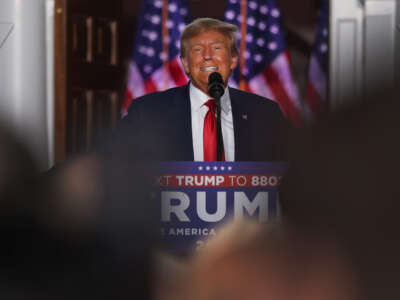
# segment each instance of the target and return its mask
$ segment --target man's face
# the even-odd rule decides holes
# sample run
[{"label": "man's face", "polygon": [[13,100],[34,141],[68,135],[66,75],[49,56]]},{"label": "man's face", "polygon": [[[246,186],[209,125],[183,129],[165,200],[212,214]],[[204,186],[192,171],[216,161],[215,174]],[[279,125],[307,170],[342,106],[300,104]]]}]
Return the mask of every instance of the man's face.
[{"label": "man's face", "polygon": [[226,85],[232,69],[233,70],[236,66],[238,61],[238,56],[231,53],[231,45],[229,39],[217,31],[212,30],[200,33],[187,41],[185,52],[185,57],[182,57],[182,61],[185,71],[189,76],[193,84],[207,94],[208,94],[208,78],[211,73],[216,72],[220,73]]}]

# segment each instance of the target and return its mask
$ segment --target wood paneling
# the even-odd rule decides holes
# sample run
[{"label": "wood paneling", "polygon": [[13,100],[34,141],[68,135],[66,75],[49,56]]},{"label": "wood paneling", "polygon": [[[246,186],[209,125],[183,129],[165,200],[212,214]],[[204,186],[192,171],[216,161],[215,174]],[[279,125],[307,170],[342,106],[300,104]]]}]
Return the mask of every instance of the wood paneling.
[{"label": "wood paneling", "polygon": [[102,137],[103,133],[108,130],[115,127],[120,117],[117,91],[109,90],[73,89],[71,100],[68,104],[68,113],[70,117],[68,120],[68,153],[74,153],[88,151],[92,148],[94,141],[95,141]]},{"label": "wood paneling", "polygon": [[54,32],[55,36],[54,40],[55,56],[55,118],[55,163],[60,162],[66,158],[66,151],[67,147],[66,143],[67,119],[67,47],[67,9],[66,0],[55,0],[55,30]]},{"label": "wood paneling", "polygon": [[107,130],[115,125],[120,118],[120,104],[124,89],[125,70],[121,63],[121,52],[120,25],[122,17],[122,0],[105,1],[83,0],[56,0],[55,48],[56,58],[55,64],[56,84],[56,109],[55,113],[56,123],[56,162],[62,161],[70,155],[79,152],[88,151],[93,147],[93,142]]}]

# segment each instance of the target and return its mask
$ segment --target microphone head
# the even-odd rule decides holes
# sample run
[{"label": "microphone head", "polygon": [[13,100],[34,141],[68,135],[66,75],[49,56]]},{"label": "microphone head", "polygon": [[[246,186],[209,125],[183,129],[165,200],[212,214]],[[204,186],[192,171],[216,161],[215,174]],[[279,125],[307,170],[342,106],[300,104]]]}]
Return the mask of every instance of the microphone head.
[{"label": "microphone head", "polygon": [[208,78],[208,83],[210,84],[214,82],[218,82],[222,84],[223,84],[223,80],[221,74],[217,72],[214,72],[210,74]]},{"label": "microphone head", "polygon": [[224,93],[225,88],[223,79],[220,73],[216,72],[214,72],[210,74],[208,78],[208,91],[210,96],[216,99],[219,99]]}]

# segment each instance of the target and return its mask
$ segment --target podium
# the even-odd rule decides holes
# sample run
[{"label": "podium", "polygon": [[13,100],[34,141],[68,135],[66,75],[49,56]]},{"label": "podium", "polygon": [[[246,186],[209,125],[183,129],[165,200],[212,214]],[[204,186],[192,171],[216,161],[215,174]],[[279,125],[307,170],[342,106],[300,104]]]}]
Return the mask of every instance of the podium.
[{"label": "podium", "polygon": [[248,217],[255,219],[262,223],[276,221],[280,217],[278,190],[279,183],[287,168],[287,163],[283,162],[164,162],[157,169],[157,187],[152,196],[153,200],[160,202],[161,235],[164,245],[168,251],[177,252],[187,252],[202,246],[208,238],[218,234],[218,229],[225,223],[237,219]]}]

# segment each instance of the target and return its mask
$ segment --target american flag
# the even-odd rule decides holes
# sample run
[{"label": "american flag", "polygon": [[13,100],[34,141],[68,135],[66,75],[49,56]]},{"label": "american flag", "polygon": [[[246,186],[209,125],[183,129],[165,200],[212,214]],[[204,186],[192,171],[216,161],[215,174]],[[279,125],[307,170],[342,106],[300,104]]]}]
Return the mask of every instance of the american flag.
[{"label": "american flag", "polygon": [[185,74],[179,58],[180,44],[179,39],[184,28],[191,20],[186,0],[143,0],[136,32],[133,51],[128,73],[127,84],[124,101],[122,107],[122,114],[125,115],[132,99],[154,91],[164,90],[173,87],[182,85],[187,83],[188,79]]},{"label": "american flag", "polygon": [[225,21],[234,24],[239,27],[238,41],[240,48],[239,50],[241,54],[239,66],[234,72],[230,84],[239,87],[244,90],[258,94],[278,102],[286,118],[296,126],[302,125],[302,104],[299,98],[298,90],[290,70],[290,61],[285,39],[281,18],[281,13],[275,0],[228,0],[227,7],[225,13]]},{"label": "american flag", "polygon": [[327,80],[328,58],[328,18],[329,0],[322,0],[319,12],[316,36],[311,55],[309,66],[309,75],[306,92],[306,103],[309,113],[308,119],[312,120],[317,118],[327,110]]}]

